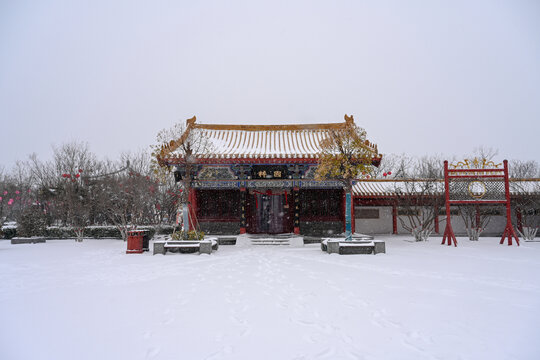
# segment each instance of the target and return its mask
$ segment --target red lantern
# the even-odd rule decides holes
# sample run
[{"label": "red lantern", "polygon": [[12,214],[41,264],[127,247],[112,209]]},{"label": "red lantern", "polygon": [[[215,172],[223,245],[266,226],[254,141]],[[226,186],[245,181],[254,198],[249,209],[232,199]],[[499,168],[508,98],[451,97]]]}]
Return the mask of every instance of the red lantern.
[{"label": "red lantern", "polygon": [[384,174],[383,172],[383,176],[386,177],[387,175],[386,171]]},{"label": "red lantern", "polygon": [[84,171],[82,169],[78,169],[78,172],[81,173]]},{"label": "red lantern", "polygon": [[75,177],[78,178],[80,177],[80,174],[76,174]]},{"label": "red lantern", "polygon": [[390,171],[389,170],[387,174],[390,175],[393,173]]}]

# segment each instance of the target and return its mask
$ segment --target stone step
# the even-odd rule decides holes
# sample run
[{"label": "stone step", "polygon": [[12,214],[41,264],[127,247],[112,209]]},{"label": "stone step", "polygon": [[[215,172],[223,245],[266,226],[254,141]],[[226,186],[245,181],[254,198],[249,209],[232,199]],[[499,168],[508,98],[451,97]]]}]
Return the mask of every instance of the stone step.
[{"label": "stone step", "polygon": [[265,238],[263,239],[251,239],[251,244],[254,245],[290,245],[290,241],[287,239],[266,238]]}]

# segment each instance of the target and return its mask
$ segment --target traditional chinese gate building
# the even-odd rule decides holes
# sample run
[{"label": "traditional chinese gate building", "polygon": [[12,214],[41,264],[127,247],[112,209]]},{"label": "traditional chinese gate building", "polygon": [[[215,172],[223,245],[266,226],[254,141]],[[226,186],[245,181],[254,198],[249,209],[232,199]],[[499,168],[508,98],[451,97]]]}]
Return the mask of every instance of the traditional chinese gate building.
[{"label": "traditional chinese gate building", "polygon": [[[338,131],[354,123],[354,118],[346,116],[346,121],[341,123],[290,125],[223,125],[197,124],[195,118],[188,120],[186,132],[199,132],[211,145],[208,152],[197,155],[190,197],[190,207],[203,231],[216,234],[223,233],[288,233],[305,234],[340,233],[344,231],[345,208],[344,193],[342,182],[331,180],[314,180],[321,143],[331,130]],[[381,158],[375,145],[369,143],[373,164],[378,164]],[[175,167],[177,172],[182,172],[181,161],[171,157],[165,160],[167,164]],[[175,151],[174,145],[169,151]]]}]

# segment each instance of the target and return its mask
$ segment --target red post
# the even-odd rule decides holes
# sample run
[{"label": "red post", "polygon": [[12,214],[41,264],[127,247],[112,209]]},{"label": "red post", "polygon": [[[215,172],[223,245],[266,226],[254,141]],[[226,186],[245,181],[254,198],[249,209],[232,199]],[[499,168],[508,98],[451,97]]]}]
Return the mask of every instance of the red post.
[{"label": "red post", "polygon": [[448,161],[445,160],[444,163],[445,198],[446,214],[446,224],[445,231],[443,235],[443,239],[441,244],[445,244],[446,240],[448,246],[451,246],[453,240],[454,246],[458,247],[457,246],[457,240],[453,231],[451,224],[450,202],[449,189],[448,166]]},{"label": "red post", "polygon": [[397,204],[394,203],[392,206],[392,220],[393,230],[393,234],[398,234],[397,219]]},{"label": "red post", "polygon": [[508,161],[504,159],[504,175],[505,187],[506,207],[507,223],[501,239],[500,244],[503,244],[505,239],[508,238],[508,246],[512,245],[512,238],[515,238],[517,244],[519,247],[519,239],[513,227],[511,220],[511,205],[509,185],[508,166]]},{"label": "red post", "polygon": [[435,231],[438,235],[440,230],[439,227],[439,207],[437,206],[436,205],[434,210],[435,212],[434,223]]}]

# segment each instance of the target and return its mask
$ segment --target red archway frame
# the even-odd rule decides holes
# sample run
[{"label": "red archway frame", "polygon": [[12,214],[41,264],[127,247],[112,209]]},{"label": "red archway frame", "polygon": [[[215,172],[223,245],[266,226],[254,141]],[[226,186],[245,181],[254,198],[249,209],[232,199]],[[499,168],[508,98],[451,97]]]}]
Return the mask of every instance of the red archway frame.
[{"label": "red archway frame", "polygon": [[[450,214],[450,205],[469,204],[484,205],[501,204],[505,204],[507,221],[506,226],[499,244],[503,244],[506,238],[508,239],[508,246],[512,245],[512,238],[515,238],[517,244],[519,247],[519,239],[513,227],[511,220],[511,209],[509,185],[508,166],[508,161],[504,159],[504,169],[493,168],[469,169],[448,169],[448,161],[444,161],[445,192],[446,214],[446,226],[441,245],[446,243],[450,246],[453,242],[454,246],[457,246],[457,241],[451,225]],[[470,179],[494,180],[504,181],[505,195],[505,200],[484,200],[480,199],[466,200],[450,200],[450,182],[457,179],[459,180]]]}]

